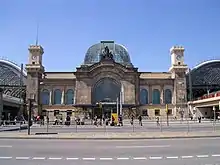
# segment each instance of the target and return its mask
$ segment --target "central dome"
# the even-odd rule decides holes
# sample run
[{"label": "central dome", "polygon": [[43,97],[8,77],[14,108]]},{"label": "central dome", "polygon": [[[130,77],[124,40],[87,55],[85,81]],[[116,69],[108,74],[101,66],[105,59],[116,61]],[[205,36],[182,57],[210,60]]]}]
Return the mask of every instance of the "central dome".
[{"label": "central dome", "polygon": [[125,66],[131,66],[132,64],[130,60],[130,57],[128,52],[126,48],[122,45],[114,43],[114,41],[100,41],[102,42],[93,45],[88,49],[85,56],[84,63],[86,65],[91,65],[100,61],[101,57],[101,55],[106,45],[109,49],[111,51],[113,55],[113,60],[114,58],[115,62],[119,63]]}]

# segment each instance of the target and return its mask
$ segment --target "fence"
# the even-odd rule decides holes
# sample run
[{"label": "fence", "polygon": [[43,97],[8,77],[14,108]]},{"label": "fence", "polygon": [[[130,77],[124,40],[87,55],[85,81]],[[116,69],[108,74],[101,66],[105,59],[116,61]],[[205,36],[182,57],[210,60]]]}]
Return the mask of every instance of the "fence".
[{"label": "fence", "polygon": [[[43,133],[54,133],[52,132],[61,133],[87,133],[106,132],[117,133],[124,132],[122,133],[131,132],[150,132],[148,133],[155,132],[171,132],[169,133],[176,132],[200,132],[205,131],[207,132],[220,130],[220,124],[219,120],[202,120],[200,124],[199,121],[195,120],[186,119],[180,120],[169,120],[167,123],[167,120],[161,118],[158,123],[157,120],[143,120],[142,123],[135,119],[132,125],[130,120],[123,120],[123,125],[119,125],[111,126],[110,123],[106,123],[106,121],[102,121],[95,124],[93,120],[88,120],[81,122],[77,121],[63,122],[57,122],[53,121],[45,122],[41,121],[34,123],[31,127],[31,132],[34,133],[42,132]],[[22,128],[27,125],[27,122],[21,122],[16,123],[13,121],[4,121],[9,124],[2,127],[12,127],[11,124],[14,124],[13,128],[16,126]],[[28,130],[21,129],[18,131],[26,131]]]},{"label": "fence", "polygon": [[50,133],[54,132],[61,133],[79,133],[77,132],[86,133],[107,132],[116,133],[125,132],[123,133],[130,132],[165,132],[199,132],[206,131],[208,132],[213,131],[220,130],[220,123],[219,121],[207,120],[202,120],[200,124],[199,121],[195,120],[183,119],[185,120],[171,120],[168,122],[165,120],[161,119],[158,123],[156,120],[144,120],[140,124],[138,120],[134,120],[133,124],[131,124],[130,120],[125,120],[123,121],[123,125],[119,125],[111,126],[110,123],[106,123],[106,121],[102,121],[97,123],[97,125],[91,120],[80,122],[76,121],[64,122],[63,123],[51,121],[43,123],[43,122],[35,124],[31,127],[31,131],[34,132],[46,132]]}]

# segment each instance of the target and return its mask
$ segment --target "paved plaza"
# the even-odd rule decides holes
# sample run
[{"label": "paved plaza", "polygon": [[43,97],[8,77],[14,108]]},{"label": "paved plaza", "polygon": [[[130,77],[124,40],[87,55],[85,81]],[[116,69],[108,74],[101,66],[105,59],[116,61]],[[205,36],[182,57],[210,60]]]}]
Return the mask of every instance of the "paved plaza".
[{"label": "paved plaza", "polygon": [[220,153],[219,149],[220,145],[219,142],[220,138],[214,138],[204,139],[183,139],[161,140],[111,140],[113,141],[105,140],[33,140],[0,140],[0,164],[4,164],[11,165],[15,164],[20,165],[33,165],[37,164],[46,165],[56,165],[61,164],[65,165],[84,164],[98,164],[103,165],[118,164],[120,165],[137,163],[141,165],[147,164],[158,165],[203,165],[207,164],[212,165],[217,165],[220,161]]}]

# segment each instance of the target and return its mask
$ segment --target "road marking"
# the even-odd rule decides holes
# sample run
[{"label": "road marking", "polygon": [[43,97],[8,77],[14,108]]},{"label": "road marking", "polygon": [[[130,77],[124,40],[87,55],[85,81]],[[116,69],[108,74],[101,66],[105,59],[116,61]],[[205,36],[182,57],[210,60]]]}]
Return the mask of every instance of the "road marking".
[{"label": "road marking", "polygon": [[95,160],[97,158],[83,158],[83,160]]},{"label": "road marking", "polygon": [[128,148],[163,148],[170,147],[170,145],[154,145],[152,146],[116,146],[116,148],[123,148],[121,149]]},{"label": "road marking", "polygon": [[117,160],[129,160],[129,158],[127,157],[118,157]]},{"label": "road marking", "polygon": [[209,155],[197,155],[198,158],[205,158],[209,157]]},{"label": "road marking", "polygon": [[149,157],[149,159],[155,160],[162,159],[162,157]]},{"label": "road marking", "polygon": [[17,160],[26,160],[30,159],[30,157],[16,157]]},{"label": "road marking", "polygon": [[50,157],[47,159],[52,160],[61,160],[63,158],[59,157]]},{"label": "road marking", "polygon": [[168,157],[165,158],[169,159],[178,159],[180,157],[176,156],[172,156]]},{"label": "road marking", "polygon": [[215,154],[217,155],[212,155],[212,157],[220,157],[220,154]]},{"label": "road marking", "polygon": [[65,159],[67,160],[78,160],[80,158],[72,158],[68,157],[68,158]]},{"label": "road marking", "polygon": [[136,160],[148,160],[146,159],[154,160],[169,159],[176,159],[183,158],[181,159],[198,158],[207,158],[211,156],[214,157],[220,157],[220,154],[214,154],[212,155],[199,155],[177,156],[165,156],[167,157],[159,156],[150,156],[149,158],[147,157],[115,157],[117,158],[109,157],[90,157],[79,158],[75,157],[64,157],[66,158],[60,157],[18,157],[4,156],[0,157],[0,160],[3,159],[1,160],[6,159],[4,160],[8,159],[8,160],[13,158],[17,160],[46,160],[44,159],[51,160],[64,160],[62,159],[69,160],[79,160],[79,159],[87,161],[86,160],[105,160],[131,160],[129,159]]},{"label": "road marking", "polygon": [[189,158],[193,158],[193,156],[182,156],[183,159],[187,158],[185,159]]},{"label": "road marking", "polygon": [[12,159],[12,157],[0,157],[0,159]]},{"label": "road marking", "polygon": [[0,145],[0,148],[12,148],[12,146],[8,145]]},{"label": "road marking", "polygon": [[132,159],[137,160],[146,160],[148,158],[144,157],[135,157]]},{"label": "road marking", "polygon": [[36,160],[45,160],[47,158],[43,157],[34,157],[31,159]]},{"label": "road marking", "polygon": [[113,158],[100,158],[100,160],[113,160]]}]

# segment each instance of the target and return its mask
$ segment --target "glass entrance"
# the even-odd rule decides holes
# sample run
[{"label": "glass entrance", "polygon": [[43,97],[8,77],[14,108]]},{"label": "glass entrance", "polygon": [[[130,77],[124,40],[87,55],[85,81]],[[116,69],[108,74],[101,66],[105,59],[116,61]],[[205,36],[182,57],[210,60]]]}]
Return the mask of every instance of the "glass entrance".
[{"label": "glass entrance", "polygon": [[[115,113],[117,112],[116,103],[117,98],[119,98],[120,93],[121,89],[121,85],[115,79],[109,78],[103,78],[97,82],[93,89],[92,94],[92,104],[96,106],[95,107],[93,111],[93,117],[97,116],[99,118],[104,118],[102,117],[109,118],[111,117],[111,113]],[[102,107],[100,109],[99,103],[103,104],[102,105]]]},{"label": "glass entrance", "polygon": [[[95,108],[94,107],[93,115],[94,115],[93,117],[97,116],[98,119],[99,117],[99,119],[104,117],[106,119],[111,118],[111,114],[113,113],[117,113],[117,109],[116,102],[100,102],[99,104],[98,102]],[[100,103],[102,104],[101,108],[100,105],[99,105]]]}]

